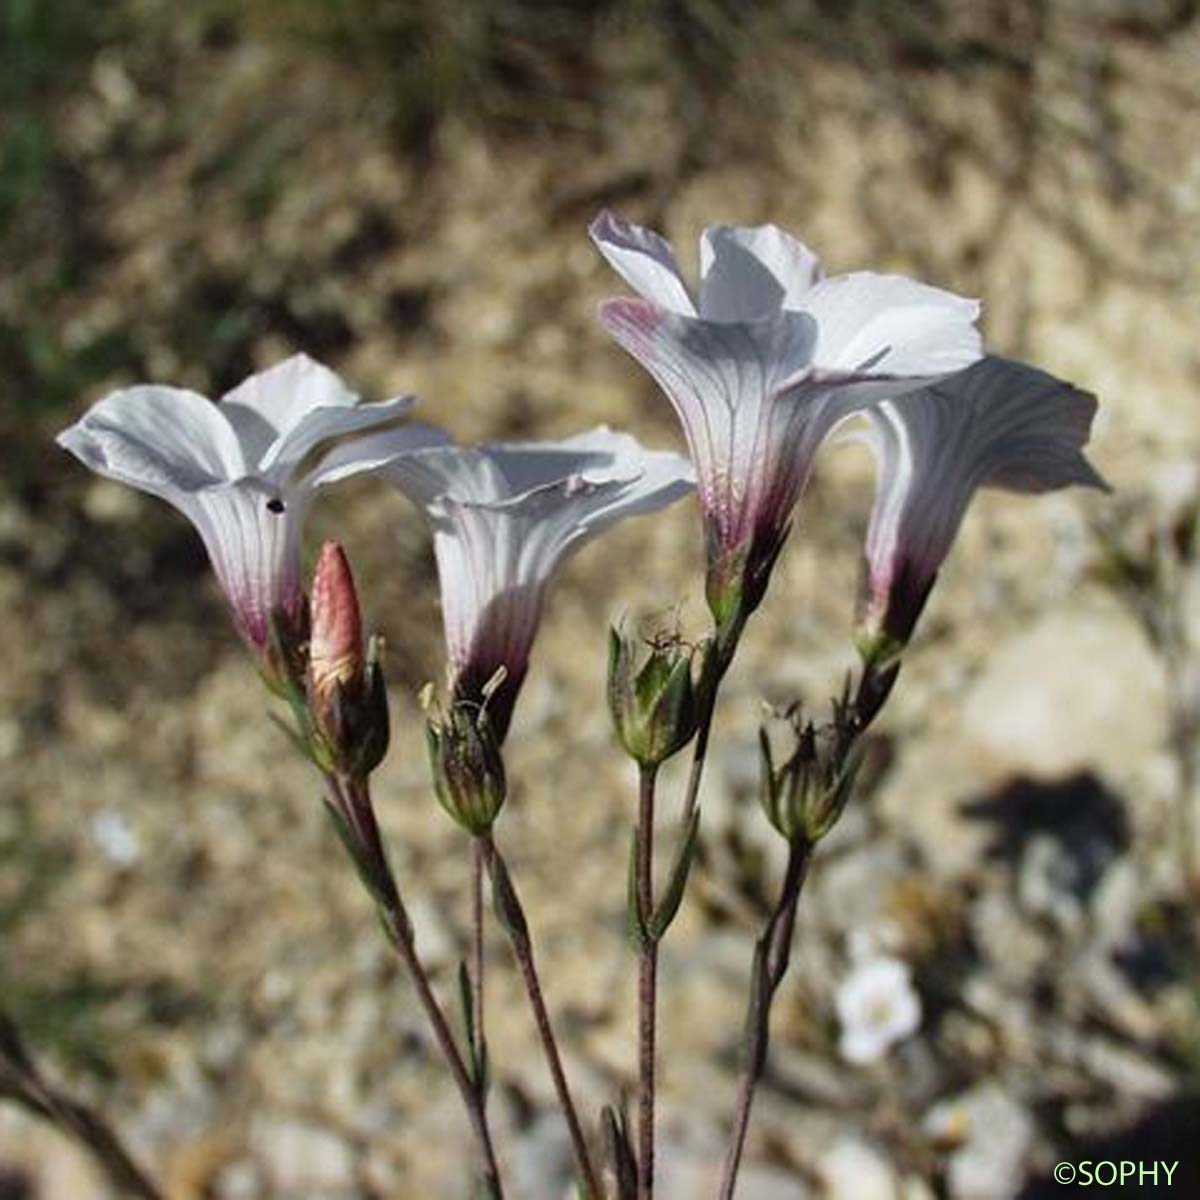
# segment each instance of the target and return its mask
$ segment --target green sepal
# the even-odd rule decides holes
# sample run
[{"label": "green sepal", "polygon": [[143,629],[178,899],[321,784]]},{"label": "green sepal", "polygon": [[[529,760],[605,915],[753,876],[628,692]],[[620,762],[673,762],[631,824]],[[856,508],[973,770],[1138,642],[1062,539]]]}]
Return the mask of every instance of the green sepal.
[{"label": "green sepal", "polygon": [[502,752],[485,709],[474,709],[464,703],[454,703],[442,714],[431,716],[426,723],[426,741],[435,794],[443,809],[473,836],[482,836],[489,832],[506,799],[507,784]]},{"label": "green sepal", "polygon": [[615,730],[623,748],[641,767],[656,767],[683,748],[695,735],[698,719],[698,708],[692,674],[695,651],[674,638],[650,644],[650,653],[640,670],[635,672],[636,647],[633,641],[624,637],[616,628],[609,628],[607,698]]},{"label": "green sepal", "polygon": [[906,643],[892,636],[885,630],[881,628],[873,631],[862,629],[855,632],[853,638],[854,644],[865,669],[883,672],[898,662],[906,648]]},{"label": "green sepal", "polygon": [[851,796],[858,773],[865,758],[866,742],[861,740],[853,744],[848,751],[836,780],[817,801],[809,806],[805,814],[804,832],[808,840],[815,843],[828,834],[841,816]]},{"label": "green sepal", "polygon": [[388,752],[390,741],[390,721],[386,685],[378,657],[378,638],[371,637],[363,689],[362,731],[353,753],[353,772],[362,777],[368,775],[382,763]]}]

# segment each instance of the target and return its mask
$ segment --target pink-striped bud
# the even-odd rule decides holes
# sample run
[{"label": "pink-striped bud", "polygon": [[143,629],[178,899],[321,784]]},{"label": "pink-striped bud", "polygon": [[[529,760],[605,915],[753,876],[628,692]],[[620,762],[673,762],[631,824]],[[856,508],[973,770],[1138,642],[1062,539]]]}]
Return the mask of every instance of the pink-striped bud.
[{"label": "pink-striped bud", "polygon": [[361,682],[364,666],[362,624],[356,589],[348,560],[339,542],[328,541],[323,545],[314,573],[310,600],[311,622],[309,669],[310,693],[316,717],[335,687],[350,691]]},{"label": "pink-striped bud", "polygon": [[308,750],[321,769],[354,778],[365,778],[386,755],[389,737],[386,693],[379,664],[380,640],[372,637],[368,652],[364,654],[361,614],[350,565],[340,545],[333,541],[324,543],[314,574],[310,599],[311,629],[307,677]]}]

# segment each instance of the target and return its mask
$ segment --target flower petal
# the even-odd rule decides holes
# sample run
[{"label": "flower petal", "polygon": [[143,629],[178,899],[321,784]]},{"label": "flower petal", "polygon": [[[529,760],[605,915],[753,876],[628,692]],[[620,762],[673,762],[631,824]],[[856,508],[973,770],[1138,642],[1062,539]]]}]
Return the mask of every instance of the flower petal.
[{"label": "flower petal", "polygon": [[691,469],[686,459],[673,453],[644,451],[634,439],[602,427],[560,442],[488,445],[471,449],[439,447],[402,455],[384,467],[381,473],[420,506],[433,527],[448,651],[457,694],[480,701],[482,687],[501,665],[509,677],[490,702],[493,723],[502,736],[525,671],[549,581],[566,556],[619,519],[663,507],[692,489]]},{"label": "flower petal", "polygon": [[696,315],[696,309],[688,289],[680,274],[673,249],[670,243],[653,231],[624,221],[605,209],[595,218],[588,230],[593,241],[610,264],[636,292],[670,311],[691,316]]},{"label": "flower petal", "polygon": [[439,498],[447,495],[460,500],[488,501],[503,499],[508,493],[503,473],[482,449],[459,446],[448,443],[419,448],[386,462],[378,474],[400,490],[427,513]]},{"label": "flower petal", "polygon": [[143,385],[112,393],[94,405],[76,424],[61,432],[56,440],[93,471],[177,504],[180,493],[191,493],[245,475],[246,467],[236,435],[219,409],[204,397],[188,390],[152,385]]},{"label": "flower petal", "polygon": [[[405,422],[390,428],[343,439],[322,455],[313,469],[299,481],[306,487],[319,488],[356,475],[379,471],[399,458],[419,451],[449,444],[451,439],[445,431],[437,427],[419,422]],[[349,411],[355,413],[374,406],[367,405]]]},{"label": "flower petal", "polygon": [[762,487],[770,487],[763,477],[764,465],[777,461],[782,447],[773,431],[770,409],[776,397],[807,376],[816,335],[815,323],[807,314],[786,312],[771,320],[749,323],[719,323],[670,314],[645,301],[611,300],[602,306],[601,319],[616,341],[650,372],[672,403],[683,426],[696,471],[704,510],[729,540],[742,530],[748,507]]},{"label": "flower petal", "polygon": [[280,451],[280,440],[297,428],[304,417],[315,409],[328,408],[346,409],[357,405],[358,397],[336,373],[304,354],[298,354],[249,377],[221,399],[221,407],[243,442],[248,462],[265,470]]},{"label": "flower petal", "polygon": [[805,296],[802,308],[816,319],[819,331],[813,360],[820,371],[866,372],[896,376],[936,376],[962,370],[982,356],[982,340],[974,324],[981,310],[978,302],[898,276],[860,272],[823,279]]},{"label": "flower petal", "polygon": [[289,430],[284,431],[264,454],[259,469],[261,474],[282,482],[305,465],[305,460],[323,445],[331,445],[343,437],[354,441],[354,434],[400,420],[413,405],[415,398],[410,395],[379,402],[362,404],[352,407],[322,407],[309,411]]},{"label": "flower petal", "polygon": [[869,618],[883,622],[890,637],[906,642],[976,489],[985,484],[1033,494],[1076,484],[1106,489],[1106,484],[1082,455],[1096,407],[1095,397],[1020,362],[988,357],[967,371],[870,410],[867,439],[878,461],[878,483],[866,547],[869,574]]},{"label": "flower petal", "polygon": [[265,653],[269,643],[268,622],[271,612],[278,610],[297,618],[302,602],[300,537],[306,510],[306,497],[302,492],[287,495],[281,500],[266,490],[260,481],[246,480],[239,483],[211,488],[186,496],[180,506],[201,534],[216,576],[228,600],[236,628],[253,649]]},{"label": "flower petal", "polygon": [[807,247],[774,225],[754,227],[713,226],[702,234],[700,251],[701,283],[700,314],[706,319],[718,321],[752,321],[776,314],[782,308],[799,309],[804,298],[822,276],[820,261]]}]

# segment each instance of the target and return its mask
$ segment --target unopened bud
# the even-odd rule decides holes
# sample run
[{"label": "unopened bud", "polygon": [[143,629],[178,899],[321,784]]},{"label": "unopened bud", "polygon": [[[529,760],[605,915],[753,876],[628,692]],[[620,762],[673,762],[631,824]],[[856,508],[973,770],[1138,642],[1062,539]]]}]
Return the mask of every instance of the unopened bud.
[{"label": "unopened bud", "polygon": [[354,582],[349,563],[341,546],[332,540],[323,545],[314,573],[311,594],[311,630],[309,668],[310,690],[314,698],[325,697],[336,687],[348,688],[360,681],[364,666],[361,616]]},{"label": "unopened bud", "polygon": [[311,599],[311,633],[307,674],[307,694],[313,756],[324,769],[363,778],[381,762],[388,746],[389,731],[386,695],[379,663],[380,642],[372,638],[369,654],[364,658],[361,616],[352,572],[342,547],[333,541],[324,544],[314,572]]},{"label": "unopened bud", "polygon": [[651,644],[649,657],[638,671],[635,667],[637,648],[633,640],[625,638],[617,629],[611,629],[609,647],[608,700],[617,735],[627,753],[642,766],[656,767],[684,747],[695,734],[698,717],[696,690],[692,676],[693,648],[683,646],[676,637]]},{"label": "unopened bud", "polygon": [[502,753],[485,706],[453,701],[445,711],[434,711],[428,692],[424,699],[431,710],[426,727],[428,749],[435,792],[441,805],[453,819],[474,835],[482,835],[490,830],[505,801],[507,786]]}]

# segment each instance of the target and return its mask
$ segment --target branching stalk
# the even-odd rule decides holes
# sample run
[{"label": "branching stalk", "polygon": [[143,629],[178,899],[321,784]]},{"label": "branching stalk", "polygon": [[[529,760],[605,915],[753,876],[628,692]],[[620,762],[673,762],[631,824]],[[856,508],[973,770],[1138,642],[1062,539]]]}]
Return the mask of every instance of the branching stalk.
[{"label": "branching stalk", "polygon": [[746,1028],[745,1059],[732,1132],[722,1174],[720,1200],[732,1200],[735,1188],[756,1088],[765,1065],[769,1041],[771,1005],[789,966],[798,903],[812,855],[813,843],[799,837],[792,845],[778,900],[756,945]]},{"label": "branching stalk", "polygon": [[71,1097],[61,1088],[45,1079],[34,1062],[15,1025],[4,1013],[0,1011],[0,1096],[11,1099],[35,1115],[56,1126],[90,1152],[118,1193],[140,1200],[165,1200],[165,1195],[136,1163],[114,1130],[95,1109]]},{"label": "branching stalk", "polygon": [[477,1146],[482,1181],[489,1200],[503,1200],[503,1188],[480,1089],[475,1086],[416,949],[411,922],[386,860],[367,792],[366,781],[331,776],[327,777],[333,801],[370,861],[368,870],[361,861],[357,864],[374,898],[388,939],[406,968],[465,1107]]},{"label": "branching stalk", "polygon": [[524,911],[505,860],[490,833],[479,836],[477,842],[496,891],[498,914],[509,938],[527,994],[562,1113],[567,1124],[577,1168],[588,1200],[602,1200],[603,1196],[564,1069],[541,985]]}]

